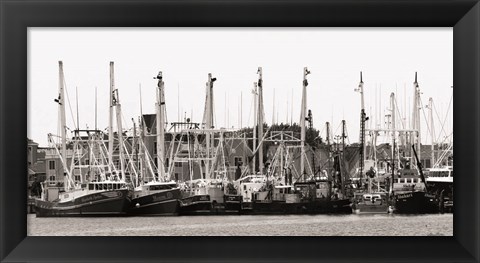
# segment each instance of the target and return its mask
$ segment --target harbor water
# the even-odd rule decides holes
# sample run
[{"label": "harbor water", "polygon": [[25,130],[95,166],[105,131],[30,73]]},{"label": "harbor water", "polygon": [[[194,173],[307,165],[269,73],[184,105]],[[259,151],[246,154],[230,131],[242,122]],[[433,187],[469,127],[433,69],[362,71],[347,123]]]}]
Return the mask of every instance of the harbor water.
[{"label": "harbor water", "polygon": [[93,218],[89,217],[69,218],[37,218],[35,214],[28,214],[27,227],[28,236],[453,236],[453,214],[409,215],[393,215],[389,214],[381,215],[295,215],[263,216],[259,215],[251,216],[244,215],[240,216],[189,216],[167,217],[103,217]]}]

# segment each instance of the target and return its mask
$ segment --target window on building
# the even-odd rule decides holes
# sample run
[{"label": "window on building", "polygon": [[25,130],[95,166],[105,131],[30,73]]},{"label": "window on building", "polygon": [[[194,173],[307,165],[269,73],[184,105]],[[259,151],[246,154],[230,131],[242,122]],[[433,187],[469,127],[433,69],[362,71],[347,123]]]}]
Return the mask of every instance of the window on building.
[{"label": "window on building", "polygon": [[153,150],[153,154],[157,154],[157,141],[154,141],[153,146],[154,146]]},{"label": "window on building", "polygon": [[49,178],[49,184],[51,185],[55,185],[56,183],[56,179],[55,175],[50,175]]},{"label": "window on building", "polygon": [[429,159],[424,159],[422,162],[424,163],[422,164],[424,168],[431,168],[431,160]]},{"label": "window on building", "polygon": [[243,164],[243,158],[241,157],[234,157],[234,160],[235,166],[242,166]]},{"label": "window on building", "polygon": [[49,170],[55,170],[55,161],[54,160],[50,160],[49,163]]},{"label": "window on building", "polygon": [[113,161],[115,167],[118,169],[120,168],[120,161],[117,159]]},{"label": "window on building", "polygon": [[89,159],[86,159],[85,161],[85,165],[89,165],[90,164]]},{"label": "window on building", "polygon": [[75,182],[80,182],[81,180],[81,173],[80,169],[74,169],[74,178]]},{"label": "window on building", "polygon": [[175,173],[175,180],[178,181],[179,174],[177,173]]}]

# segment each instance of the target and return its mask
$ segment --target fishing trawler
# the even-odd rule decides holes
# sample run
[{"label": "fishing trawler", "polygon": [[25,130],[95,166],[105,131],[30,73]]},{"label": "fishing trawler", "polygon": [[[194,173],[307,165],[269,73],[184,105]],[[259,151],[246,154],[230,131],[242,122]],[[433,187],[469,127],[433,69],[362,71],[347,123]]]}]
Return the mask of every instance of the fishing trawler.
[{"label": "fishing trawler", "polygon": [[128,211],[129,215],[178,215],[179,209],[180,189],[176,182],[172,181],[168,182],[157,182],[153,181],[139,186],[134,189],[132,197],[131,205]]},{"label": "fishing trawler", "polygon": [[85,216],[104,216],[125,215],[130,203],[130,191],[128,187],[124,182],[114,181],[105,181],[101,182],[92,182],[82,185],[78,185],[74,188],[61,193],[58,198],[52,201],[47,201],[46,191],[42,195],[42,199],[35,199],[35,209],[37,217],[62,217]]},{"label": "fishing trawler", "polygon": [[[304,73],[302,97],[302,103],[300,123],[301,129],[301,138],[299,140],[290,135],[280,132],[273,135],[269,140],[273,140],[279,145],[268,168],[267,176],[250,177],[246,177],[245,180],[249,179],[252,183],[243,183],[245,193],[251,196],[252,214],[307,214],[330,213],[351,213],[350,200],[344,197],[337,191],[333,194],[331,183],[327,176],[320,176],[314,177],[315,172],[309,171],[311,175],[309,177],[305,168],[305,137],[306,131],[305,122],[308,121],[312,126],[312,118],[310,110],[307,118],[306,113],[306,88],[308,84],[306,77],[311,72],[305,67],[303,73]],[[300,168],[302,180],[298,180],[291,185],[292,175],[287,175],[284,171],[287,166],[292,170],[293,158],[289,158],[288,150],[285,144],[287,141],[296,143],[300,142],[301,155],[300,160]],[[260,102],[258,109],[264,108]],[[260,167],[263,166],[260,158]],[[260,180],[252,181],[259,177]],[[262,90],[258,91],[260,96]],[[260,136],[264,133],[259,132]],[[261,103],[261,97],[258,99]],[[278,170],[277,174],[274,170]]]},{"label": "fishing trawler", "polygon": [[426,183],[428,187],[431,192],[436,194],[439,200],[439,208],[440,212],[447,212],[452,213],[453,211],[453,166],[446,166],[442,167],[432,168],[429,170],[429,174],[426,179]]},{"label": "fishing trawler", "polygon": [[[178,215],[179,211],[179,200],[181,196],[180,188],[175,181],[168,181],[168,177],[165,171],[164,156],[165,151],[164,147],[165,135],[165,127],[163,126],[165,117],[165,106],[164,83],[161,70],[157,75],[158,82],[156,91],[157,97],[157,101],[155,107],[156,113],[157,151],[157,174],[154,173],[149,155],[143,154],[146,150],[144,145],[139,140],[141,153],[140,155],[141,159],[140,164],[147,163],[150,170],[141,168],[140,172],[147,174],[149,171],[154,179],[147,183],[136,180],[138,183],[134,190],[130,209],[128,211],[130,215]],[[147,176],[141,176],[143,179]]]},{"label": "fishing trawler", "polygon": [[426,186],[421,164],[418,159],[416,152],[413,146],[412,147],[417,161],[418,171],[415,169],[411,169],[408,159],[404,158],[404,168],[399,170],[398,178],[395,179],[393,188],[395,200],[395,213],[405,213],[409,214],[428,213],[437,213],[439,210],[439,201],[436,195],[428,192],[428,188]]},{"label": "fishing trawler", "polygon": [[187,181],[184,185],[187,187],[182,190],[182,196],[180,200],[180,215],[200,215],[211,214],[213,209],[211,199],[206,186],[206,181],[200,179],[196,180]]},{"label": "fishing trawler", "polygon": [[[49,133],[49,141],[57,154],[62,164],[65,175],[64,180],[64,191],[59,193],[58,196],[49,196],[49,192],[42,182],[42,193],[41,198],[35,200],[36,217],[88,216],[125,215],[131,200],[130,186],[125,181],[123,170],[117,171],[112,165],[112,155],[108,156],[109,160],[104,160],[99,156],[105,156],[106,151],[102,142],[103,134],[97,130],[81,130],[77,129],[74,131],[75,135],[71,143],[73,150],[69,156],[67,156],[67,144],[66,129],[64,84],[63,63],[59,60],[59,76],[60,74],[59,97],[54,101],[58,103],[59,111],[61,138],[61,151],[57,148],[57,144],[54,140],[53,135]],[[97,175],[99,181],[91,181],[83,182],[83,178],[87,178],[91,173]],[[85,155],[90,157],[88,164],[84,161]],[[86,132],[88,136],[81,136],[79,132]],[[73,180],[73,172],[80,181]],[[70,162],[66,162],[68,158],[72,158]],[[84,171],[88,176],[81,175]]]},{"label": "fishing trawler", "polygon": [[453,212],[453,148],[453,144],[452,143],[444,150],[443,150],[437,161],[429,171],[426,180],[426,184],[430,192],[434,193],[438,196],[439,200],[439,206],[440,212]]},{"label": "fishing trawler", "polygon": [[425,175],[424,177],[422,165],[415,149],[415,143],[419,151],[421,150],[420,129],[420,112],[421,106],[420,101],[420,89],[417,80],[417,73],[415,73],[415,77],[414,86],[415,90],[412,128],[417,131],[416,142],[412,141],[411,146],[412,151],[415,158],[416,168],[412,167],[411,168],[412,158],[405,157],[400,160],[403,167],[399,169],[397,178],[393,180],[393,188],[395,203],[395,213],[411,214],[426,213],[435,213],[439,211],[438,208],[439,201],[435,193],[430,192],[426,184]]},{"label": "fishing trawler", "polygon": [[[372,183],[377,174],[375,168],[375,160],[369,160],[369,163],[365,161],[366,146],[365,139],[365,127],[367,118],[366,116],[364,102],[364,95],[362,73],[360,71],[360,82],[358,87],[355,91],[359,92],[361,96],[360,140],[361,147],[360,152],[360,167],[358,173],[360,180],[360,187],[363,187],[363,182],[362,178],[366,178],[368,185],[368,189],[363,189],[355,192],[352,201],[352,211],[356,214],[366,214],[389,213],[388,193],[381,191],[373,191],[372,187]],[[369,167],[368,171],[364,173],[364,167]]]},{"label": "fishing trawler", "polygon": [[265,175],[256,174],[258,175],[253,174],[241,178],[233,182],[238,192],[242,198],[241,207],[243,213],[252,213],[253,209],[253,204],[254,200],[260,200],[264,199],[267,194],[265,187],[267,179]]}]

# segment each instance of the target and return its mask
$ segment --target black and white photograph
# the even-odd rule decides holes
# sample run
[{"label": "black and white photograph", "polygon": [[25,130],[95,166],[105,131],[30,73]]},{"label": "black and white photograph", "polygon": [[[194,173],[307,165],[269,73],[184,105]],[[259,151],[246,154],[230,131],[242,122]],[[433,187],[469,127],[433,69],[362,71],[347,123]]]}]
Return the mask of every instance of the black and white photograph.
[{"label": "black and white photograph", "polygon": [[27,212],[27,236],[411,236],[454,236],[453,149],[453,27],[388,28],[270,27],[115,28],[31,27],[27,31]]}]

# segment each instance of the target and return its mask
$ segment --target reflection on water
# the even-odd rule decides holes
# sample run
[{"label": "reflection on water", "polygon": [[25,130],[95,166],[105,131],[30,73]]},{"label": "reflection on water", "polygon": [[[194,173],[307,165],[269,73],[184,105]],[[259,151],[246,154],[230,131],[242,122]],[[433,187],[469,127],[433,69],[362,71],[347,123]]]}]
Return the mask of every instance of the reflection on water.
[{"label": "reflection on water", "polygon": [[406,216],[402,215],[294,215],[272,216],[191,216],[169,217],[127,217],[111,218],[107,217],[97,218],[38,218],[33,214],[28,214],[27,232],[29,236],[177,236],[181,235],[186,236],[196,235],[201,236],[299,236],[425,236],[429,235],[442,236],[453,236],[453,214],[417,215]]}]

